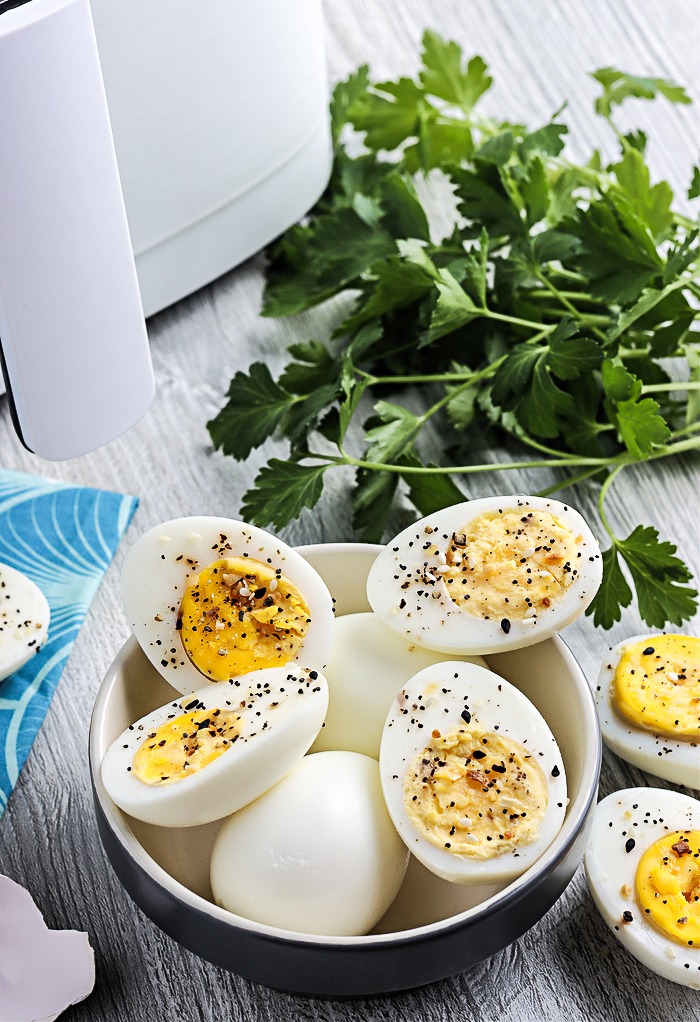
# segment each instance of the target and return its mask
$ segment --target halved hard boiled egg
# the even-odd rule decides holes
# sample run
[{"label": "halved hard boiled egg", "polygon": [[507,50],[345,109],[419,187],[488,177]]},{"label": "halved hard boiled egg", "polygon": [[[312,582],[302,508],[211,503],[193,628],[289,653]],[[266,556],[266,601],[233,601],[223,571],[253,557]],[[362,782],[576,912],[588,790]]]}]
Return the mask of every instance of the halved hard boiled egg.
[{"label": "halved hard boiled egg", "polygon": [[446,653],[490,653],[526,646],[545,639],[576,619],[592,601],[602,579],[602,562],[598,544],[581,515],[569,506],[548,498],[513,495],[468,501],[429,515],[399,534],[378,556],[369,573],[367,595],[371,606],[387,625],[418,645]]},{"label": "halved hard boiled egg", "polygon": [[322,670],[328,659],[333,618],[331,597],[323,580],[304,558],[271,534],[245,523],[219,517],[190,517],[169,521],[147,532],[134,543],[124,561],[121,578],[122,596],[135,637],[155,668],[176,689],[184,694],[202,685],[205,680],[216,683],[254,671],[292,663]]},{"label": "halved hard boiled egg", "polygon": [[544,853],[562,827],[567,803],[565,770],[559,748],[546,722],[522,692],[491,671],[474,664],[450,660],[422,670],[405,685],[393,703],[385,725],[380,755],[382,785],[389,812],[408,849],[431,871],[452,882],[490,884],[518,877]]},{"label": "halved hard boiled egg", "polygon": [[618,755],[638,767],[674,783],[696,788],[700,786],[700,638],[675,634],[633,636],[612,648],[601,669],[595,696],[604,742]]},{"label": "halved hard boiled egg", "polygon": [[5,564],[0,564],[0,681],[17,671],[38,652],[47,635],[50,618],[50,609],[45,596],[36,584],[23,573]]},{"label": "halved hard boiled egg", "polygon": [[[372,611],[339,616],[334,622],[333,641],[329,662],[325,672],[329,687],[329,705],[327,717],[313,747],[314,752],[337,749],[353,751],[378,758],[383,729],[387,714],[396,695],[411,677],[426,667],[447,659],[446,655],[427,650],[408,641],[390,629]],[[483,658],[477,657],[471,660],[487,667]]]},{"label": "halved hard boiled egg", "polygon": [[640,787],[615,792],[601,801],[595,811],[591,834],[584,861],[589,888],[601,915],[623,946],[649,969],[672,982],[700,989],[700,802],[677,791]]},{"label": "halved hard boiled egg", "polygon": [[309,749],[326,715],[329,691],[324,677],[312,669],[267,668],[214,686],[207,686],[178,701],[168,703],[133,723],[113,742],[103,758],[101,777],[110,798],[126,813],[143,821],[169,827],[187,827],[207,823],[235,812],[278,782]]}]

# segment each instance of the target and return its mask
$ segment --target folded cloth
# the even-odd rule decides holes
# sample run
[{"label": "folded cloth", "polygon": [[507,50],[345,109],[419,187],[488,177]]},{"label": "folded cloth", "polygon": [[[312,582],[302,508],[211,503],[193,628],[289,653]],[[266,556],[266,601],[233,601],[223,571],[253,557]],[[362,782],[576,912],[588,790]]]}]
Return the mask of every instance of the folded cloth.
[{"label": "folded cloth", "polygon": [[0,561],[22,572],[38,585],[48,600],[51,612],[51,619],[47,638],[38,653],[16,672],[0,683],[0,816],[46,713],[73,644],[95,593],[138,504],[135,497],[73,485],[0,469]]}]

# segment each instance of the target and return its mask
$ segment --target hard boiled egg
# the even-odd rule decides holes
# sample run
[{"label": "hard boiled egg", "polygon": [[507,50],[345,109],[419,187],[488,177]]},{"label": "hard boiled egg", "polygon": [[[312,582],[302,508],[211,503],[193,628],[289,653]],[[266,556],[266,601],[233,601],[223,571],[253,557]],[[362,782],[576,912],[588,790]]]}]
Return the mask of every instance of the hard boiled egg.
[{"label": "hard boiled egg", "polygon": [[[388,711],[399,690],[416,673],[426,667],[446,659],[445,655],[424,649],[408,641],[390,629],[372,612],[343,615],[335,620],[330,660],[325,672],[329,687],[329,706],[326,720],[313,746],[313,751],[343,749],[378,758],[382,732]],[[470,659],[486,668],[486,663],[479,657]]]},{"label": "hard boiled egg", "polygon": [[186,694],[207,681],[220,682],[259,669],[295,664],[322,670],[328,660],[332,625],[332,599],[322,578],[299,554],[267,532],[238,521],[214,517],[190,517],[169,521],[147,532],[131,547],[124,561],[121,578],[122,596],[135,637],[156,669],[177,690]]},{"label": "hard boiled egg", "polygon": [[216,903],[248,919],[284,929],[333,936],[361,935],[369,931],[386,911],[402,883],[409,855],[394,828],[383,801],[377,761],[355,752],[331,751],[306,756],[280,783],[224,823],[215,842],[211,864],[211,885]]},{"label": "hard boiled egg", "polygon": [[533,705],[519,690],[486,668],[454,660],[423,669],[405,685],[393,703],[385,725],[380,754],[381,779],[388,810],[401,837],[416,858],[435,874],[453,882],[491,884],[519,876],[545,852],[561,828],[567,803],[566,780],[561,754],[548,725]]},{"label": "hard boiled egg", "polygon": [[595,696],[604,741],[618,755],[638,767],[674,783],[692,787],[700,787],[700,639],[680,634],[634,636],[612,648],[601,669]]},{"label": "hard boiled egg", "polygon": [[592,601],[602,579],[602,562],[597,542],[581,515],[569,506],[548,498],[512,495],[465,502],[427,516],[398,535],[378,556],[369,573],[367,592],[370,605],[388,626],[420,646],[446,653],[485,654],[526,646],[548,637],[576,619]]},{"label": "hard boiled egg", "polygon": [[315,670],[282,668],[268,668],[212,687],[207,685],[183,699],[156,709],[129,727],[108,749],[102,764],[102,781],[111,799],[125,812],[143,821],[169,827],[186,827],[207,823],[233,813],[269,789],[306,753],[323,722],[328,703],[327,683]]},{"label": "hard boiled egg", "polygon": [[0,564],[0,681],[17,671],[38,652],[47,635],[50,618],[50,609],[45,596],[36,584],[23,573],[5,564]]},{"label": "hard boiled egg", "polygon": [[601,801],[595,811],[591,834],[584,861],[589,888],[601,915],[625,948],[649,969],[672,982],[700,989],[700,802],[676,791],[640,787],[615,792]]}]

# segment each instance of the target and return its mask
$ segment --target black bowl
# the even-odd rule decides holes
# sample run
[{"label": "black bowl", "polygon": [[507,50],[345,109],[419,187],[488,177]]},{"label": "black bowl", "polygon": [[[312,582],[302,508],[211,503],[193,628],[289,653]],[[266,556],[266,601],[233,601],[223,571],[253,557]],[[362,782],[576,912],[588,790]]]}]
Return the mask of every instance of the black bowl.
[{"label": "black bowl", "polygon": [[[209,857],[220,822],[194,828],[166,829],[132,820],[111,802],[100,780],[100,764],[107,748],[129,723],[172,698],[172,690],[149,663],[133,637],[120,651],[101,685],[94,707],[90,737],[90,765],[97,822],[104,849],[123,886],[144,913],[177,942],[204,959],[244,977],[287,992],[322,997],[373,996],[411,988],[453,975],[500,951],[537,922],[564,892],[583,856],[596,797],[600,766],[601,744],[594,700],[580,667],[564,642],[557,636],[527,648],[487,657],[490,668],[521,689],[545,716],[562,752],[570,799],[563,828],[545,854],[517,880],[504,886],[474,887],[451,884],[432,875],[413,859],[396,901],[369,936],[343,938],[309,935],[258,924],[214,905],[209,884]],[[362,544],[329,544],[301,548],[301,553],[318,569],[336,598],[338,614],[366,611],[365,582],[369,567],[380,548]]]}]

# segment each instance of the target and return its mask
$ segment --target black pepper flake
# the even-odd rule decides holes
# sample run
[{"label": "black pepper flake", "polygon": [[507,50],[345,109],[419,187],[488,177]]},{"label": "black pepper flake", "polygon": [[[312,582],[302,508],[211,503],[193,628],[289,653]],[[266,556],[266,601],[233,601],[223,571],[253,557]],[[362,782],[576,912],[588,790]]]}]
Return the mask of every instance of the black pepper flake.
[{"label": "black pepper flake", "polygon": [[472,757],[478,760],[485,758],[486,754],[483,750],[477,749],[470,753]]},{"label": "black pepper flake", "polygon": [[628,910],[623,911],[622,919],[624,923],[629,923],[633,921],[633,914]]},{"label": "black pepper flake", "polygon": [[648,646],[642,651],[642,655],[651,655],[655,652],[655,648],[652,646]]},{"label": "black pepper flake", "polygon": [[465,708],[460,715],[463,720],[468,724],[471,722],[471,715],[468,709]]},{"label": "black pepper flake", "polygon": [[556,765],[555,764],[551,771],[551,776],[556,777],[560,776],[560,770],[558,766]]},{"label": "black pepper flake", "polygon": [[506,635],[510,633],[511,627],[511,622],[506,617],[500,621],[500,626],[502,630]]},{"label": "black pepper flake", "polygon": [[625,844],[625,850],[628,854],[634,849],[636,843],[633,838],[629,838]]}]

